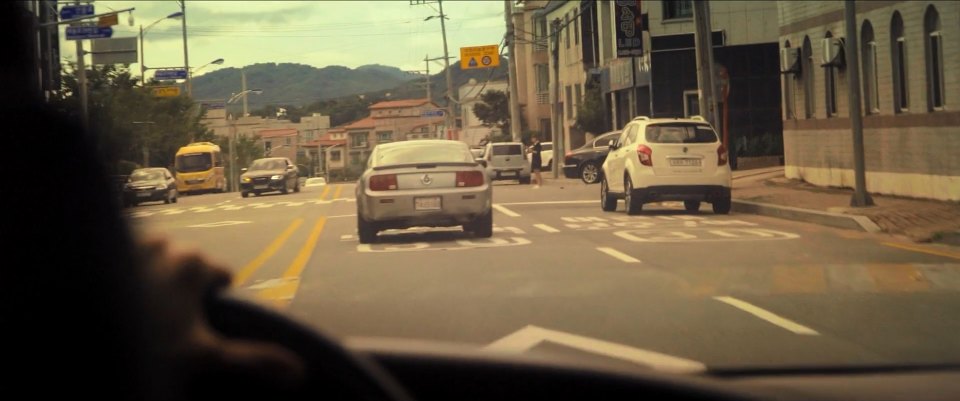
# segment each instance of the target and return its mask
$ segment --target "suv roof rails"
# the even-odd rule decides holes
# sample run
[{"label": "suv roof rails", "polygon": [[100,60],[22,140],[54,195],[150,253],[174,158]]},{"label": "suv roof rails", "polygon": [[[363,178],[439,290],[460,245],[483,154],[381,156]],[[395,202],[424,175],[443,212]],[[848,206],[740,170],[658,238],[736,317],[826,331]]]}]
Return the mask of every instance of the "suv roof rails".
[{"label": "suv roof rails", "polygon": [[637,116],[632,119],[632,121],[649,121],[650,119],[650,117],[646,116]]},{"label": "suv roof rails", "polygon": [[690,120],[699,121],[706,121],[702,116],[698,115],[694,115],[689,117]]}]

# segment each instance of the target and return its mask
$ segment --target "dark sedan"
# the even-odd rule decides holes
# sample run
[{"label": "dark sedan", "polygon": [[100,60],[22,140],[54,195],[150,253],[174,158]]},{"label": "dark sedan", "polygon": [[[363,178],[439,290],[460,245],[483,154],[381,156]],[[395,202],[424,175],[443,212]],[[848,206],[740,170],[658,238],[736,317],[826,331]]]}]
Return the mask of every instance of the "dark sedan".
[{"label": "dark sedan", "polygon": [[140,203],[154,201],[162,201],[168,204],[172,202],[177,202],[178,195],[174,179],[170,171],[165,168],[141,168],[132,172],[123,188],[123,202],[125,206],[135,206]]},{"label": "dark sedan", "polygon": [[572,150],[565,155],[563,172],[567,178],[581,178],[586,184],[591,184],[599,182],[601,175],[601,168],[609,151],[609,144],[619,136],[621,131],[618,130],[602,134],[578,149]]},{"label": "dark sedan", "polygon": [[244,169],[241,178],[240,188],[242,197],[246,198],[251,193],[258,196],[262,193],[267,192],[278,191],[285,194],[291,190],[298,193],[300,189],[298,169],[289,159],[281,157],[272,157],[254,160],[249,169]]}]

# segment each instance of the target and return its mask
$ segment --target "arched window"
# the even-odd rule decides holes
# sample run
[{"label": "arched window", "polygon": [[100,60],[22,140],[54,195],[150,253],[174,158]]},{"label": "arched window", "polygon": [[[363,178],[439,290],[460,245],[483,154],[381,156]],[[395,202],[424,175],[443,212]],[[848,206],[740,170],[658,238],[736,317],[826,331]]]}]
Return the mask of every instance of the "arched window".
[{"label": "arched window", "polygon": [[943,55],[941,29],[939,15],[936,9],[933,5],[929,5],[925,13],[924,22],[924,34],[926,63],[928,111],[938,110],[944,107],[945,100],[943,76]]},{"label": "arched window", "polygon": [[863,83],[863,91],[865,110],[867,114],[874,114],[879,113],[879,108],[877,56],[877,47],[872,26],[869,20],[865,20],[862,25],[861,32],[861,56]]},{"label": "arched window", "polygon": [[907,66],[907,44],[904,34],[903,19],[898,11],[893,14],[891,22],[891,49],[892,71],[894,94],[894,108],[895,112],[900,113],[908,111],[909,107],[909,96]]},{"label": "arched window", "polygon": [[[831,60],[824,60],[824,67],[825,104],[826,117],[832,117],[837,115],[837,75],[836,68],[830,64]],[[832,38],[833,36],[831,32],[827,31],[824,38]]]},{"label": "arched window", "polygon": [[804,74],[802,78],[804,83],[805,118],[814,118],[815,114],[814,86],[814,62],[811,42],[808,36],[804,37],[802,52],[801,56],[803,61],[802,72]]},{"label": "arched window", "polygon": [[[795,74],[785,73],[782,74],[783,80],[784,108],[786,119],[796,119],[795,106],[795,97],[794,93],[795,79]],[[784,44],[785,49],[791,49],[791,44],[788,39]]]}]

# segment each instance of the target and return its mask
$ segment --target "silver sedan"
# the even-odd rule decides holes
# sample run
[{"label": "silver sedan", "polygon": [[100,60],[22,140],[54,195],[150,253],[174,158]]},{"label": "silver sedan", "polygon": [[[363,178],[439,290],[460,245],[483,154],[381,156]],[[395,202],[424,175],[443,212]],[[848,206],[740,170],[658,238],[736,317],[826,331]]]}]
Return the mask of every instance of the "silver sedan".
[{"label": "silver sedan", "polygon": [[477,164],[468,146],[463,142],[444,140],[418,140],[383,144],[374,147],[367,163],[366,170],[358,181],[356,188],[357,219],[359,239],[361,243],[375,242],[379,231],[387,229],[400,229],[414,227],[440,227],[462,225],[463,229],[479,237],[491,237],[493,232],[492,209],[492,186],[483,167]]}]

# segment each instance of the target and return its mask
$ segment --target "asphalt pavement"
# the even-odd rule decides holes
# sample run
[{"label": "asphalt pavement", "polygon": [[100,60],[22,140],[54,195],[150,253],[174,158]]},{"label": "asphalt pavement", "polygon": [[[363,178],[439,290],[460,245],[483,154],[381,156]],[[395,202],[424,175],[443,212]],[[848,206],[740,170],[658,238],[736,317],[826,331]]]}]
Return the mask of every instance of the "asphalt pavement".
[{"label": "asphalt pavement", "polygon": [[495,352],[541,354],[679,371],[727,367],[894,365],[960,362],[960,252],[944,247],[913,244],[893,237],[745,214],[714,215],[706,203],[698,213],[687,213],[677,201],[646,205],[641,216],[626,216],[621,202],[617,212],[600,211],[597,186],[562,179],[539,188],[499,182],[494,189],[494,237],[476,239],[456,228],[396,230],[382,233],[380,243],[365,245],[357,243],[354,184],[331,184],[296,193],[243,198],[236,193],[183,196],[178,204],[149,204],[126,210],[131,222],[144,233],[167,235],[179,246],[199,249],[234,270],[236,294],[275,308],[338,338],[395,338],[463,343]]}]

